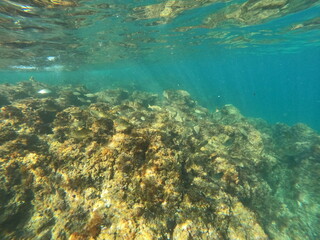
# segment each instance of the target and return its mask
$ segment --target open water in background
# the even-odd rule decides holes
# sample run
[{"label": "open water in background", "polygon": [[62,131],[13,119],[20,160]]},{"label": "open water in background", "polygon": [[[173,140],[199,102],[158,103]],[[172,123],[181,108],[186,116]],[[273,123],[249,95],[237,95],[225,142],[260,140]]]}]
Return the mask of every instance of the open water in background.
[{"label": "open water in background", "polygon": [[84,84],[93,91],[109,88],[121,87],[135,90],[145,90],[159,93],[166,89],[185,89],[204,106],[213,111],[218,107],[230,103],[236,106],[245,116],[262,118],[272,123],[283,122],[292,125],[300,121],[319,131],[320,127],[320,8],[319,1],[267,1],[216,1],[211,0],[183,1],[52,1],[43,0],[15,1],[5,0],[0,2],[0,82],[18,82],[34,76],[36,80],[56,84]]}]

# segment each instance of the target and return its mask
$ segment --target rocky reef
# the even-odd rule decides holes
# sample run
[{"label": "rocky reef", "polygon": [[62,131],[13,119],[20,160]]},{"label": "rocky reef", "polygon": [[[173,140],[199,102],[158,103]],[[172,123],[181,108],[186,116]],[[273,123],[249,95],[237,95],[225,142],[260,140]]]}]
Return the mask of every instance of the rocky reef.
[{"label": "rocky reef", "polygon": [[16,85],[0,84],[0,239],[66,239],[70,240],[99,239],[211,239],[253,239],[319,239],[320,187],[320,137],[316,132],[301,123],[291,127],[283,124],[270,125],[262,120],[245,118],[233,105],[227,105],[213,113],[202,107],[185,91],[164,91],[162,96],[144,92],[131,92],[121,89],[115,89],[91,93],[84,87],[66,86],[49,86],[33,79]]}]

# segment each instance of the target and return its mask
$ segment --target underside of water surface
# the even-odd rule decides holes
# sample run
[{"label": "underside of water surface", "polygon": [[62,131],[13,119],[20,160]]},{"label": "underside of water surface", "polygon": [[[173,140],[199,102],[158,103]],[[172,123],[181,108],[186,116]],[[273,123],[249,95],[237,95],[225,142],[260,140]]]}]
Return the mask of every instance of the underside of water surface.
[{"label": "underside of water surface", "polygon": [[266,239],[285,240],[320,239],[320,138],[319,134],[320,100],[320,6],[318,1],[296,0],[137,0],[133,1],[71,0],[2,0],[0,7],[0,239],[73,240],[114,239],[137,240],[199,239],[218,240],[258,240]]},{"label": "underside of water surface", "polygon": [[27,70],[59,70],[91,68],[96,69],[100,67],[106,68],[107,64],[119,64],[124,67],[124,61],[156,61],[199,56],[204,52],[214,54],[220,49],[248,49],[248,52],[260,52],[265,54],[272,52],[295,52],[308,47],[319,47],[319,6],[318,1],[296,0],[264,1],[260,0],[248,1],[201,0],[135,1],[131,3],[126,1],[108,1],[96,0],[92,1],[58,0],[19,0],[13,1],[5,0],[0,3],[0,51],[2,58],[0,62],[0,69]]}]

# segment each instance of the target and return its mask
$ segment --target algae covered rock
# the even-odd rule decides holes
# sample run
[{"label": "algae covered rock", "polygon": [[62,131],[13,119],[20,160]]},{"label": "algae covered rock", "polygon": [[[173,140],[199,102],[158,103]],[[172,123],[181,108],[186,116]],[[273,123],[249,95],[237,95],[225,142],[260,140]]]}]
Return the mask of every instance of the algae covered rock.
[{"label": "algae covered rock", "polygon": [[[142,92],[131,92],[119,89],[91,93],[80,87],[73,93],[70,86],[57,87],[45,86],[54,90],[56,95],[20,99],[12,99],[1,108],[0,121],[0,239],[199,239],[317,239],[319,235],[317,215],[319,208],[319,174],[320,139],[317,133],[302,124],[291,127],[282,124],[270,125],[259,120],[246,119],[233,105],[227,105],[213,114],[197,104],[186,91],[165,91],[163,96]],[[76,100],[67,100],[66,96],[75,96]],[[79,101],[84,96],[92,100]]]}]

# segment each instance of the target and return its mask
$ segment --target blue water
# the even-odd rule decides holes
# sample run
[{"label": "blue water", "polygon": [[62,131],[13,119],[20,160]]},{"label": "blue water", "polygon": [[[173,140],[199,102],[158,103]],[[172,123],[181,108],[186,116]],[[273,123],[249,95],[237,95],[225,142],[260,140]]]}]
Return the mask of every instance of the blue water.
[{"label": "blue water", "polygon": [[[148,210],[146,215],[152,229],[168,228],[168,233],[173,234],[175,225],[182,223],[180,217],[198,208],[201,216],[190,215],[191,219],[200,219],[208,213],[208,224],[222,223],[213,227],[227,236],[235,234],[229,225],[236,225],[243,230],[237,239],[258,239],[259,233],[250,234],[259,223],[272,239],[319,239],[319,203],[320,115],[320,3],[316,0],[221,0],[138,0],[134,1],[108,0],[0,0],[0,195],[0,235],[10,239],[28,232],[42,239],[82,239],[75,229],[81,228],[78,222],[87,221],[90,226],[81,230],[98,234],[117,222],[117,214],[128,213],[103,196],[114,194],[123,198],[120,207],[127,208],[126,199],[128,195],[128,210],[135,206],[134,201],[143,205],[144,199],[163,198],[155,201],[165,213],[163,223],[156,223],[151,216],[158,216],[158,211]],[[94,95],[77,85],[85,85],[91,93],[109,89],[136,90],[162,94],[164,90],[181,89],[189,92],[200,104],[215,114],[206,114],[198,107],[187,106],[184,112],[180,104],[188,104],[184,91],[168,91],[164,101],[158,106],[140,107],[139,101],[132,101],[133,95],[143,101],[144,94],[130,95],[130,103],[113,103],[103,98],[124,91],[107,91]],[[215,234],[215,231],[201,227],[196,220],[192,223],[199,228],[196,232],[185,223],[182,228],[191,239],[193,234]],[[112,227],[121,233],[125,225],[143,225],[144,221],[126,220],[145,212],[137,210],[118,226]],[[165,194],[155,194],[158,190],[147,193],[145,198],[130,200],[136,193],[146,191],[142,184],[145,177],[149,189],[163,189]],[[261,118],[272,125],[266,125],[259,121],[240,121],[236,110],[227,104],[233,104],[245,118]],[[43,85],[33,80],[48,84],[47,95],[38,94]],[[140,184],[129,181],[135,170]],[[175,202],[177,209],[172,212],[166,200]],[[12,87],[2,83],[14,84],[31,79],[28,83]],[[113,179],[114,171],[120,171],[120,180]],[[136,124],[138,130],[131,135],[131,126]],[[48,213],[36,212],[44,207],[49,209]],[[25,94],[21,88],[29,85],[30,89]],[[188,211],[181,215],[181,205]],[[240,222],[232,222],[232,214]],[[298,123],[302,123],[312,128],[315,132]],[[116,190],[110,190],[114,180]],[[113,238],[123,237],[114,232]],[[55,206],[43,204],[47,200]],[[59,85],[64,87],[54,88],[49,85]],[[195,189],[194,195],[186,189]],[[134,140],[148,138],[146,142]],[[29,98],[34,90],[35,98]],[[13,106],[5,107],[10,101]]]},{"label": "blue water", "polygon": [[242,114],[248,117],[262,118],[271,123],[281,122],[291,125],[298,123],[304,123],[319,131],[320,127],[319,119],[320,115],[320,49],[316,48],[294,53],[274,53],[259,55],[228,51],[224,53],[220,53],[216,56],[200,55],[193,58],[189,57],[178,61],[169,60],[168,62],[155,63],[141,62],[128,62],[123,66],[116,66],[106,69],[64,72],[0,72],[2,82],[13,82],[25,80],[33,75],[37,80],[54,84],[63,84],[67,83],[78,84],[83,84],[93,91],[97,91],[102,88],[115,88],[120,87],[161,93],[165,89],[185,89],[204,106],[213,111],[217,108],[230,103],[239,108]]},{"label": "blue water", "polygon": [[[204,106],[213,111],[225,104],[234,104],[245,116],[262,118],[271,123],[282,122],[291,125],[302,122],[319,131],[320,101],[320,40],[319,19],[320,5],[315,1],[290,2],[287,6],[267,7],[255,10],[254,4],[241,18],[228,17],[233,9],[242,8],[246,1],[214,2],[216,1],[176,2],[176,8],[170,7],[170,2],[162,1],[140,1],[130,4],[123,2],[111,1],[107,3],[98,0],[88,3],[84,1],[79,4],[68,0],[69,7],[51,5],[47,8],[35,1],[25,3],[4,1],[1,5],[0,38],[2,59],[0,63],[0,82],[18,82],[34,76],[36,80],[56,84],[84,84],[93,92],[105,88],[115,88],[120,87],[161,93],[165,89],[185,89]],[[147,10],[149,6],[160,6],[160,12]],[[268,15],[271,10],[278,7],[280,12]]]}]

